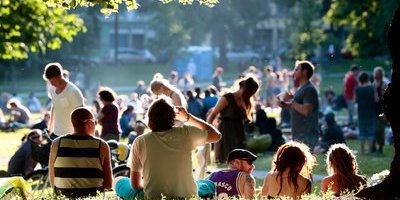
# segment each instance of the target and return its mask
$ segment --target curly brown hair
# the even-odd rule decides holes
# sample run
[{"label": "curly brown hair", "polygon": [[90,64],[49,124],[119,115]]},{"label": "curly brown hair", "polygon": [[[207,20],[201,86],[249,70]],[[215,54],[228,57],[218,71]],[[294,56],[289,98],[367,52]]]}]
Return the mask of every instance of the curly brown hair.
[{"label": "curly brown hair", "polygon": [[[315,164],[315,158],[310,152],[310,148],[303,143],[292,141],[294,142],[288,142],[280,146],[276,153],[275,152],[274,158],[272,163],[272,167],[271,172],[278,172],[277,179],[280,178],[280,189],[278,195],[282,190],[283,178],[282,174],[284,170],[289,169],[288,183],[292,183],[296,191],[299,187],[297,180],[298,176],[301,175],[311,180],[311,174],[312,168]],[[311,181],[307,187],[307,188],[311,187]]]},{"label": "curly brown hair", "polygon": [[174,112],[174,107],[171,102],[171,99],[165,96],[163,96],[158,99],[152,102],[152,103],[149,108],[147,115],[148,119],[148,125],[151,130],[157,132],[165,131],[170,129],[173,127],[176,115],[175,110]]}]

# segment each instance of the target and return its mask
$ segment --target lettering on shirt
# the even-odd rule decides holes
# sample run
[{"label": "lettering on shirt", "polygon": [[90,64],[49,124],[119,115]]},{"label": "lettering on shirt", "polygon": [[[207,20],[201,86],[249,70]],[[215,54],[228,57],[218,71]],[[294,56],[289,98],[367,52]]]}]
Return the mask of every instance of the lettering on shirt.
[{"label": "lettering on shirt", "polygon": [[231,187],[228,183],[224,182],[217,182],[216,186],[219,187],[223,188],[228,191],[232,190],[232,185]]}]

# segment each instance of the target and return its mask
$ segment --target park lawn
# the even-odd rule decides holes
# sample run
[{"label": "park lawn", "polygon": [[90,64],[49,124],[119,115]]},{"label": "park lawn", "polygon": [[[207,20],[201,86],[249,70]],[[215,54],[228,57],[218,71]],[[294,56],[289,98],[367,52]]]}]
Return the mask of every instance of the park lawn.
[{"label": "park lawn", "polygon": [[[390,164],[393,158],[394,154],[394,150],[393,145],[386,145],[384,148],[384,154],[380,155],[357,155],[357,159],[359,166],[359,173],[366,176],[370,177],[374,174],[390,168]],[[0,132],[0,145],[1,149],[0,154],[0,170],[7,170],[7,164],[10,158],[14,153],[17,149],[21,143],[21,139],[23,135],[29,132],[29,129],[20,129],[14,133],[12,132]],[[255,162],[256,170],[267,171],[271,170],[271,162],[273,157],[273,153],[258,153],[258,158]],[[325,154],[316,154],[317,161],[317,165],[313,168],[313,174],[322,175],[327,175],[325,162],[326,156]],[[359,151],[359,140],[347,140],[347,144],[352,150]],[[220,165],[212,164],[209,169],[214,169],[224,167],[227,165]]]}]

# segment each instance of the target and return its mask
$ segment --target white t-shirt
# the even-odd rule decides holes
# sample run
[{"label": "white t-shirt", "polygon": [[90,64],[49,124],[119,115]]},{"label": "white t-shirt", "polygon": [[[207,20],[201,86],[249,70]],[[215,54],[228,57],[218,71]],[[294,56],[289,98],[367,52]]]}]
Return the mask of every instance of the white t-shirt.
[{"label": "white t-shirt", "polygon": [[135,172],[143,171],[144,190],[145,196],[150,199],[160,199],[162,194],[168,197],[182,197],[187,198],[198,195],[192,172],[192,165],[191,152],[198,146],[205,144],[208,135],[207,131],[191,126],[184,126],[182,127],[176,127],[164,132],[152,132],[142,135],[135,139],[128,161],[128,166]]},{"label": "white t-shirt", "polygon": [[71,120],[71,113],[76,107],[84,105],[83,96],[79,88],[72,83],[67,80],[67,84],[63,91],[59,94],[55,94],[55,87],[51,87],[49,91],[52,99],[53,108],[54,112],[54,133],[58,136],[64,135],[70,133],[74,131]]}]

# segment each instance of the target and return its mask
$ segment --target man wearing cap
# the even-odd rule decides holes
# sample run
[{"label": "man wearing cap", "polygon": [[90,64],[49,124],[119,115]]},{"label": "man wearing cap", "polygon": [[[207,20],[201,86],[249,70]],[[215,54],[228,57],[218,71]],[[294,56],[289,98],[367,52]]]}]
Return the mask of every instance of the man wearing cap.
[{"label": "man wearing cap", "polygon": [[229,153],[227,161],[229,169],[220,170],[212,173],[208,178],[210,180],[214,182],[216,186],[217,199],[225,199],[229,197],[237,197],[247,199],[254,199],[255,195],[255,178],[251,174],[254,169],[253,163],[258,157],[246,149],[234,149]]}]

